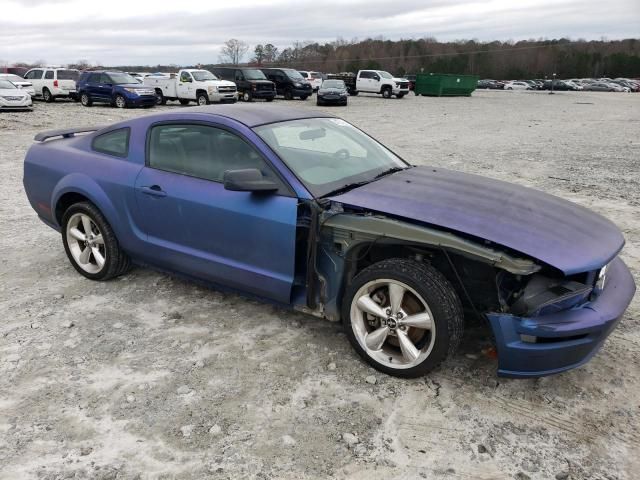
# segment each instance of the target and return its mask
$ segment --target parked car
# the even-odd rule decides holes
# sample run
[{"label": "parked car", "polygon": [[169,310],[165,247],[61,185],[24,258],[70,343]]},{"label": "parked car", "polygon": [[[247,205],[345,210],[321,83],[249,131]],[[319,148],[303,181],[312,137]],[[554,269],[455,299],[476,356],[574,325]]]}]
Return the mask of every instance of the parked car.
[{"label": "parked car", "polygon": [[144,77],[143,84],[155,90],[158,104],[165,104],[169,100],[179,100],[182,105],[186,105],[193,101],[200,105],[206,105],[212,102],[222,103],[226,102],[235,103],[238,97],[237,90],[235,83],[220,79],[208,70],[196,69],[182,69],[176,74],[162,75],[151,75]]},{"label": "parked car", "polygon": [[32,83],[37,97],[42,97],[45,102],[53,102],[58,98],[71,98],[78,101],[76,82],[79,76],[79,70],[53,67],[39,67],[30,70],[24,74],[24,78]]},{"label": "parked car", "polygon": [[351,73],[337,74],[331,76],[331,78],[343,80],[348,90],[349,94],[355,96],[362,92],[379,94],[386,98],[391,98],[394,96],[399,99],[404,97],[409,91],[409,82],[407,79],[397,78],[385,71],[377,70],[361,70],[355,75]]},{"label": "parked car", "polygon": [[530,84],[524,81],[509,81],[511,82],[506,82],[504,85],[504,89],[507,90],[532,90],[533,88]]},{"label": "parked car", "polygon": [[616,225],[583,207],[539,191],[493,179],[434,167],[412,166],[359,129],[328,113],[274,106],[234,105],[165,112],[130,119],[105,127],[81,127],[39,133],[24,161],[24,187],[30,204],[41,219],[59,232],[71,265],[90,280],[106,280],[125,273],[132,263],[146,264],[258,296],[294,309],[343,323],[346,334],[358,354],[380,371],[403,377],[424,375],[453,354],[463,334],[465,315],[482,315],[491,325],[497,347],[499,375],[523,378],[557,373],[584,364],[598,351],[630,303],[636,289],[633,278],[619,255],[625,240]]},{"label": "parked car", "polygon": [[346,86],[342,80],[328,79],[323,81],[323,82],[317,93],[317,105],[320,106],[330,104],[336,104],[346,106],[348,102],[348,94]]},{"label": "parked car", "polygon": [[267,78],[261,70],[255,68],[243,67],[216,67],[211,70],[218,78],[234,82],[238,92],[239,98],[246,102],[250,102],[254,99],[263,99],[270,103],[276,96],[275,84]]},{"label": "parked car", "polygon": [[625,90],[618,85],[610,83],[600,82],[595,82],[584,86],[584,90],[591,91],[596,91],[617,92],[622,92]]},{"label": "parked car", "polygon": [[323,80],[322,74],[318,72],[312,71],[298,71],[303,78],[311,84],[313,91],[317,91],[322,84]]},{"label": "parked car", "polygon": [[94,103],[107,103],[118,108],[135,107],[153,107],[156,103],[156,97],[154,89],[145,86],[141,84],[133,77],[126,73],[118,71],[88,71],[82,73],[77,83],[78,95],[83,106],[90,107]]},{"label": "parked car", "polygon": [[261,68],[262,71],[268,79],[275,84],[277,95],[281,95],[287,100],[293,100],[295,97],[305,101],[313,92],[313,88],[309,82],[304,79],[300,73],[296,70],[288,68]]},{"label": "parked car", "polygon": [[477,88],[480,89],[504,89],[505,84],[502,82],[495,80],[487,79],[483,79],[478,81]]},{"label": "parked car", "polygon": [[0,110],[28,110],[32,109],[32,100],[31,95],[24,90],[19,88],[13,83],[10,81],[0,77]]},{"label": "parked car", "polygon": [[32,83],[17,75],[16,74],[0,73],[0,80],[8,80],[16,86],[21,89],[25,92],[29,94],[32,98],[35,97],[35,90],[33,87]]}]

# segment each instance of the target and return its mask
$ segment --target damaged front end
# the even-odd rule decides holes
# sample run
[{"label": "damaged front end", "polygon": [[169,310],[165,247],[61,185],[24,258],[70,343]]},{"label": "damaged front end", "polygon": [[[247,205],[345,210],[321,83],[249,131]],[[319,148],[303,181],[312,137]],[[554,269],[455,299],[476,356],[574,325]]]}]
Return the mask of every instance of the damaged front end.
[{"label": "damaged front end", "polygon": [[604,271],[600,270],[566,276],[554,269],[494,244],[443,230],[410,223],[380,214],[359,210],[346,210],[339,202],[332,202],[319,211],[312,227],[314,247],[309,250],[306,305],[301,310],[333,320],[339,320],[341,299],[344,288],[361,269],[384,258],[397,257],[410,257],[430,263],[445,275],[457,291],[467,313],[488,320],[494,333],[498,355],[498,373],[503,376],[520,377],[535,377],[559,372],[580,365],[593,356],[624,312],[635,292],[635,285],[627,267],[616,257]]}]

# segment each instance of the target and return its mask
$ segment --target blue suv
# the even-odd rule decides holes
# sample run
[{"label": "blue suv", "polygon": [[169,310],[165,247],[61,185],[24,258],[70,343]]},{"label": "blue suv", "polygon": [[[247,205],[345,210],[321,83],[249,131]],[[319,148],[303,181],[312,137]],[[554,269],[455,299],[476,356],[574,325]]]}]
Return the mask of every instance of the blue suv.
[{"label": "blue suv", "polygon": [[132,76],[126,73],[117,71],[93,71],[89,72],[83,72],[77,82],[77,94],[81,101],[82,105],[89,107],[95,102],[108,103],[119,108],[125,108],[131,106],[153,107],[156,103],[155,91],[152,89],[143,85]]}]

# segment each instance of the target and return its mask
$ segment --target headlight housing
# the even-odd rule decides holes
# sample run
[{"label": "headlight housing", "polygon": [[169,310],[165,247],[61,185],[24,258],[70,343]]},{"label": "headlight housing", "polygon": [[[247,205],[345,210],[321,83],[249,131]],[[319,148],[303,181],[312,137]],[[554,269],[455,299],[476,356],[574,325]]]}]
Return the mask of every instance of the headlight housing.
[{"label": "headlight housing", "polygon": [[595,285],[595,290],[599,292],[603,291],[605,286],[606,280],[606,273],[609,265],[608,264],[603,267],[602,267],[598,273],[597,279]]},{"label": "headlight housing", "polygon": [[302,83],[297,82],[293,84],[295,85],[293,86],[298,87],[302,87]]},{"label": "headlight housing", "polygon": [[217,93],[218,89],[216,86],[209,86],[208,89],[208,91],[210,94]]},{"label": "headlight housing", "polygon": [[136,90],[138,89],[126,87],[124,90],[134,95],[139,95],[139,92]]}]

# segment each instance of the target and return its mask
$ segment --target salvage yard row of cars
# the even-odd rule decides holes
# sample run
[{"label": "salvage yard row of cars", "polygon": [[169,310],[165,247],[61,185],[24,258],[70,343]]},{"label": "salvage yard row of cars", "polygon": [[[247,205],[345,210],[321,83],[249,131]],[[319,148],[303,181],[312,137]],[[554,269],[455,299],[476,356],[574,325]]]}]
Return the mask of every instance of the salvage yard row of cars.
[{"label": "salvage yard row of cars", "polygon": [[477,88],[482,89],[509,90],[547,90],[570,91],[594,91],[617,92],[640,92],[640,80],[635,79],[621,78],[612,79],[608,78],[603,78],[597,79],[591,78],[577,79],[556,80],[524,80],[502,81],[487,79],[478,80]]}]

